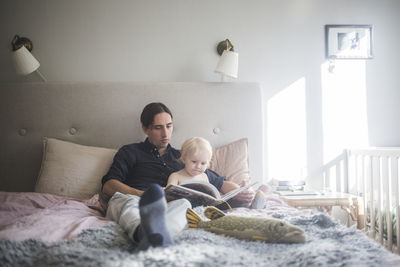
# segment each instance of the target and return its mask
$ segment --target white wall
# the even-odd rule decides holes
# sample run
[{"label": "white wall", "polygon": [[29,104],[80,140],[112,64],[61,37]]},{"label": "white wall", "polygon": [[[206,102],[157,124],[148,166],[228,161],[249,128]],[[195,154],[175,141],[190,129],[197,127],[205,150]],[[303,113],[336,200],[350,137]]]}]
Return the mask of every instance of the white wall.
[{"label": "white wall", "polygon": [[28,37],[34,42],[33,54],[41,63],[41,71],[49,81],[220,81],[220,76],[213,72],[219,57],[215,50],[218,42],[226,38],[230,39],[239,53],[239,81],[260,82],[264,89],[265,103],[277,93],[303,77],[306,81],[308,170],[312,171],[322,163],[323,143],[321,113],[321,65],[324,61],[324,24],[374,24],[374,59],[366,62],[369,140],[371,145],[390,146],[400,146],[400,77],[397,64],[400,60],[400,1],[392,0],[375,1],[371,0],[229,0],[131,0],[67,0],[1,0],[0,5],[0,82],[40,81],[38,76],[18,77],[14,74],[10,61],[11,40],[15,34]]}]

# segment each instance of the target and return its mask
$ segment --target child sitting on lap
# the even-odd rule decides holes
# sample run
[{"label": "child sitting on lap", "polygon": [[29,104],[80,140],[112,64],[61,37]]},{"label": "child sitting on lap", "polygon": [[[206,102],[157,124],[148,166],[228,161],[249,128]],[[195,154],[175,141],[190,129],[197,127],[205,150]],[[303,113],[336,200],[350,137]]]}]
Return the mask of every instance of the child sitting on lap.
[{"label": "child sitting on lap", "polygon": [[209,142],[205,139],[200,137],[194,137],[185,141],[182,146],[181,151],[181,155],[180,160],[184,163],[185,167],[181,170],[177,172],[172,173],[169,177],[168,184],[180,184],[188,180],[193,179],[209,182],[208,178],[205,171],[209,164],[212,156],[212,147]]},{"label": "child sitting on lap", "polygon": [[[208,178],[205,172],[211,160],[212,154],[212,147],[210,143],[205,139],[200,137],[194,137],[185,141],[182,146],[181,151],[181,155],[180,160],[184,163],[185,167],[182,170],[172,173],[169,177],[167,185],[172,184],[180,184],[189,180],[194,179],[209,182]],[[265,194],[271,193],[266,190],[265,186],[261,186],[258,190],[255,198],[249,206],[254,209],[260,209],[264,208],[265,202]]]}]

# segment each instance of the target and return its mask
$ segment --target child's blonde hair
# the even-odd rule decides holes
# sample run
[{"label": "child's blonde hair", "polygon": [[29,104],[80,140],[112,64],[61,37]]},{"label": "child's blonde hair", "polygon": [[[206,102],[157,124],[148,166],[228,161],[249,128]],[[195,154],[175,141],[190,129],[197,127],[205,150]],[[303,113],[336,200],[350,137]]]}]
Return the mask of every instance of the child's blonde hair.
[{"label": "child's blonde hair", "polygon": [[188,139],[183,143],[183,144],[181,148],[181,153],[180,162],[184,160],[188,154],[195,154],[199,152],[200,151],[205,151],[209,153],[209,156],[208,163],[210,162],[212,155],[212,147],[208,140],[205,139],[201,137],[193,137]]}]

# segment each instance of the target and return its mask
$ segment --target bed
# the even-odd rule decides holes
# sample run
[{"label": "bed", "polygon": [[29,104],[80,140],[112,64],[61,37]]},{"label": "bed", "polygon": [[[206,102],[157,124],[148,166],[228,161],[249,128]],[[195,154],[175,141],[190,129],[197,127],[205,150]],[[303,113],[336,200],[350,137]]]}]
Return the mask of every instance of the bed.
[{"label": "bed", "polygon": [[[229,212],[234,214],[259,217],[271,217],[285,220],[304,229],[306,233],[306,242],[298,244],[265,243],[256,241],[246,241],[216,235],[200,229],[186,229],[175,238],[173,245],[166,248],[153,248],[137,253],[134,246],[125,233],[116,223],[104,218],[105,208],[99,200],[100,179],[111,163],[114,153],[121,145],[145,140],[139,124],[139,114],[147,103],[157,101],[163,102],[172,110],[174,117],[174,132],[172,144],[177,147],[188,137],[201,136],[209,140],[215,149],[210,167],[236,183],[244,179],[262,182],[265,177],[263,131],[264,127],[262,91],[257,83],[25,83],[25,84],[0,84],[1,138],[0,167],[0,260],[3,266],[215,266],[353,266],[400,266],[400,258],[369,238],[359,230],[343,226],[325,214],[310,210],[299,210],[288,206],[276,195],[268,194],[265,209],[236,208]],[[197,206],[196,211],[201,215],[204,208]]]}]

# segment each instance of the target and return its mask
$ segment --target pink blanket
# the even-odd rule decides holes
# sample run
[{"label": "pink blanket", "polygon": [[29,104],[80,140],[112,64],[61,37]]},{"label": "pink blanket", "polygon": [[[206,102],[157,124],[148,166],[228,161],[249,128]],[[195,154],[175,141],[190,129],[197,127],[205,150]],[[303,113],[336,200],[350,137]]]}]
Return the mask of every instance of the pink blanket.
[{"label": "pink blanket", "polygon": [[16,241],[19,241],[31,238],[39,239],[50,242],[75,237],[85,229],[90,228],[100,227],[109,222],[104,216],[104,211],[101,207],[97,195],[88,200],[81,200],[48,194],[28,192],[14,193],[16,192],[0,192],[0,238],[4,238]]}]

